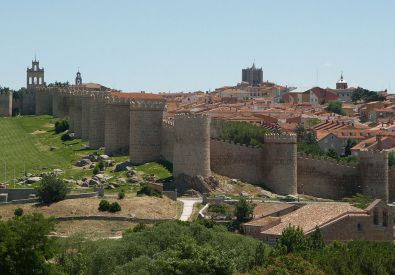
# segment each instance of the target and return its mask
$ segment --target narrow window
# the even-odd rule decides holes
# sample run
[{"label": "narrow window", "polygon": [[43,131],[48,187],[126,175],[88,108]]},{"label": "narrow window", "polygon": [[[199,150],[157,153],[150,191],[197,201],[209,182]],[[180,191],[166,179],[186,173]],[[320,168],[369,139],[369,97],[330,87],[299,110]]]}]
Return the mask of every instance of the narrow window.
[{"label": "narrow window", "polygon": [[373,219],[373,223],[376,225],[378,225],[379,224],[378,219],[378,210],[376,209],[374,209]]},{"label": "narrow window", "polygon": [[382,225],[385,227],[389,226],[388,225],[388,214],[386,210],[383,210],[383,221]]},{"label": "narrow window", "polygon": [[363,228],[361,223],[358,223],[357,225],[357,229],[359,232],[363,231]]}]

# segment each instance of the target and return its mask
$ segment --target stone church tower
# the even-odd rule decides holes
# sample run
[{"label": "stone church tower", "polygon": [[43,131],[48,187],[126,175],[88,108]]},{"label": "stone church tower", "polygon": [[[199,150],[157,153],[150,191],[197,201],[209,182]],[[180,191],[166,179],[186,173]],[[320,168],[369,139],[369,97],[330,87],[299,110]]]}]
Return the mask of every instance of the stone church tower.
[{"label": "stone church tower", "polygon": [[76,75],[75,81],[75,85],[81,85],[82,83],[82,79],[80,71],[79,73],[79,68],[78,71]]},{"label": "stone church tower", "polygon": [[345,79],[344,81],[343,74],[342,72],[341,75],[340,79],[336,84],[336,89],[347,89],[348,87],[347,81]]},{"label": "stone church tower", "polygon": [[32,61],[32,66],[31,68],[27,68],[27,88],[29,91],[29,88],[34,88],[38,86],[43,86],[45,85],[44,78],[44,69],[39,67],[39,61],[36,60],[36,57],[34,61]]}]

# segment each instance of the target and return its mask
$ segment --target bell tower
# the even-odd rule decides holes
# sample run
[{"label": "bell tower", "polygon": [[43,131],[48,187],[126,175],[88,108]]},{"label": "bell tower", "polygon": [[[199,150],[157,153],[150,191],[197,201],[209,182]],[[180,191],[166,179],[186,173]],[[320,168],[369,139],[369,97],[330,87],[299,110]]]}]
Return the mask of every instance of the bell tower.
[{"label": "bell tower", "polygon": [[78,69],[75,80],[75,85],[80,85],[82,84],[82,80],[81,73],[79,71],[79,69]]},{"label": "bell tower", "polygon": [[36,60],[36,56],[34,61],[32,61],[32,66],[31,68],[27,68],[27,89],[32,88],[39,86],[43,86],[47,84],[45,83],[44,78],[44,69],[39,67],[39,61]]}]

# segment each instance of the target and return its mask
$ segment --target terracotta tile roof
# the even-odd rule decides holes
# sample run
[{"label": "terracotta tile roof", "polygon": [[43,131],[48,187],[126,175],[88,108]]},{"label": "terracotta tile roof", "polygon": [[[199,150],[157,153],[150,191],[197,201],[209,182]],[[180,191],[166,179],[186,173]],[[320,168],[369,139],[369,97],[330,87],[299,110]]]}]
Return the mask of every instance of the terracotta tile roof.
[{"label": "terracotta tile roof", "polygon": [[282,202],[269,202],[265,203],[258,203],[254,209],[253,212],[253,216],[257,218],[264,217],[272,215],[277,212],[287,209],[295,207],[295,204],[286,203]]},{"label": "terracotta tile roof", "polygon": [[366,214],[366,211],[355,207],[348,204],[332,203],[311,203],[304,206],[292,212],[281,217],[281,221],[279,224],[261,232],[261,233],[269,235],[281,235],[282,231],[290,225],[290,224],[302,228],[305,233],[315,229],[316,226],[320,226],[331,221],[340,217],[347,214]]}]

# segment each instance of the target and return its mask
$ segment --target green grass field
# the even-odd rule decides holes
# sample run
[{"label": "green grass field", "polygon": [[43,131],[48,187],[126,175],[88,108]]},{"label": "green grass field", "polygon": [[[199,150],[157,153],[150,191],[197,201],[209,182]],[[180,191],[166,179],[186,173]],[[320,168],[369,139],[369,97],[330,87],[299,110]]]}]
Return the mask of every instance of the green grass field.
[{"label": "green grass field", "polygon": [[[79,140],[68,141],[63,143],[60,138],[61,134],[55,134],[53,125],[56,119],[50,116],[25,116],[23,117],[0,118],[0,182],[5,182],[12,183],[14,176],[17,178],[22,176],[24,171],[34,173],[57,168],[61,169],[65,171],[65,177],[78,176],[82,176],[90,172],[85,170],[73,169],[72,164],[83,155],[89,154],[95,150],[84,150],[84,143]],[[56,147],[56,149],[51,151],[50,147]]]},{"label": "green grass field", "polygon": [[[4,118],[0,118],[0,183],[5,182],[13,186],[14,173],[16,180],[25,174],[23,173],[38,173],[58,168],[66,172],[61,177],[79,179],[84,176],[92,176],[92,169],[83,170],[72,165],[84,155],[97,151],[84,149],[86,144],[79,139],[65,142],[62,142],[60,138],[62,134],[56,134],[54,131],[54,123],[57,119],[50,116],[19,116],[21,117]],[[161,163],[151,162],[137,167],[136,170],[147,174],[153,174],[159,179],[163,180],[171,177],[171,167],[165,163]],[[126,175],[126,172],[113,172],[109,169],[105,173],[117,177]],[[129,156],[113,157],[116,162],[120,162],[128,160]],[[56,149],[51,151],[51,147],[56,147]]]}]

